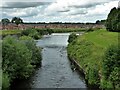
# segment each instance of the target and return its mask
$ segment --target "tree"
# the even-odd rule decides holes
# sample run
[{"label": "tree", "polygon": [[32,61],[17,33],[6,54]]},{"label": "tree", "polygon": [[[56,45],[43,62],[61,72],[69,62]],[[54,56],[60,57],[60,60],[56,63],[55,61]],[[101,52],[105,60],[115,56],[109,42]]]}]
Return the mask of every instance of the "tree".
[{"label": "tree", "polygon": [[11,21],[11,22],[16,24],[17,25],[18,25],[24,22],[23,21],[21,18],[17,17],[13,17]]},{"label": "tree", "polygon": [[97,19],[96,24],[99,24],[101,22],[98,20]]},{"label": "tree", "polygon": [[6,18],[2,19],[1,21],[3,28],[4,29],[6,28],[4,27],[10,23],[10,20]]},{"label": "tree", "polygon": [[119,32],[120,30],[119,28],[120,26],[119,27],[120,23],[119,25],[120,19],[120,8],[117,8],[113,7],[115,8],[111,9],[110,13],[108,15],[106,22],[106,29],[109,31]]}]

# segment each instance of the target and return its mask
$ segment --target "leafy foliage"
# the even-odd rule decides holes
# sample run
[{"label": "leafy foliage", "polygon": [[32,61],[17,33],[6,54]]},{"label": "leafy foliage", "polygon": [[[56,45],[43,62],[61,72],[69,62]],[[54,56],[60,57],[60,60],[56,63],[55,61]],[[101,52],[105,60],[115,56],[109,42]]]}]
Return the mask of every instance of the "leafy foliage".
[{"label": "leafy foliage", "polygon": [[2,76],[2,88],[3,90],[6,89],[7,90],[9,88],[10,84],[10,79],[7,73],[3,73]]},{"label": "leafy foliage", "polygon": [[109,83],[110,81],[113,87],[111,88],[120,88],[120,54],[119,56],[120,52],[120,48],[118,48],[118,45],[114,45],[110,46],[106,51],[105,54],[103,61],[103,67],[102,65],[103,69],[103,73],[105,80],[109,81]]},{"label": "leafy foliage", "polygon": [[11,22],[16,24],[17,25],[18,25],[24,22],[23,21],[21,18],[17,17],[13,17],[11,21]]},{"label": "leafy foliage", "polygon": [[19,42],[19,41],[12,37],[6,37],[5,39],[4,37],[3,43],[3,47],[2,45],[3,50],[2,54],[3,60],[2,65],[3,71],[7,72],[11,78],[12,79],[14,79],[18,77],[21,78],[25,78],[29,77],[29,75],[32,71],[33,68],[31,64],[30,65],[31,61],[32,54],[31,52],[26,46],[23,42]]},{"label": "leafy foliage", "polygon": [[37,47],[34,41],[31,37],[25,36],[20,37],[20,39],[19,40],[11,36],[8,36],[4,38],[3,41],[2,49],[3,49],[2,55],[3,59],[2,64],[2,69],[4,74],[3,75],[3,79],[6,81],[3,83],[3,87],[9,87],[9,83],[13,81],[15,79],[23,79],[27,78],[31,75],[34,70],[34,68],[37,64],[41,64],[41,57],[40,48]]},{"label": "leafy foliage", "polygon": [[93,68],[90,67],[89,66],[86,74],[86,79],[88,80],[88,84],[93,85],[99,85],[100,80],[99,79],[99,73],[98,75],[99,72],[98,67],[94,67],[96,66],[92,67]]},{"label": "leafy foliage", "polygon": [[120,8],[117,8],[113,7],[115,8],[111,9],[110,13],[108,15],[106,22],[106,27],[108,31],[120,32]]},{"label": "leafy foliage", "polygon": [[48,28],[44,29],[34,29],[37,30],[40,35],[50,34],[53,33],[53,30]]},{"label": "leafy foliage", "polygon": [[1,21],[3,25],[8,25],[6,24],[10,23],[10,20],[6,18],[2,19]]},{"label": "leafy foliage", "polygon": [[37,47],[36,44],[32,38],[28,36],[23,36],[19,38],[21,40],[25,43],[27,47],[32,53],[32,60],[31,64],[34,65],[35,65],[39,64],[40,66],[41,62],[41,55],[40,51],[41,53],[41,48]]},{"label": "leafy foliage", "polygon": [[70,34],[68,41],[69,43],[76,39],[77,37],[78,36],[74,33]]},{"label": "leafy foliage", "polygon": [[33,28],[29,28],[27,29],[22,31],[21,35],[24,35],[29,36],[35,39],[40,39],[41,37],[41,35],[49,34],[53,33],[52,29],[37,29]]},{"label": "leafy foliage", "polygon": [[4,29],[6,28],[4,27],[10,23],[10,20],[7,18],[2,19],[1,21],[3,28]]},{"label": "leafy foliage", "polygon": [[22,35],[29,36],[33,38],[33,39],[37,39],[41,38],[41,36],[36,30],[32,28],[28,28],[28,29],[22,31],[21,34]]}]

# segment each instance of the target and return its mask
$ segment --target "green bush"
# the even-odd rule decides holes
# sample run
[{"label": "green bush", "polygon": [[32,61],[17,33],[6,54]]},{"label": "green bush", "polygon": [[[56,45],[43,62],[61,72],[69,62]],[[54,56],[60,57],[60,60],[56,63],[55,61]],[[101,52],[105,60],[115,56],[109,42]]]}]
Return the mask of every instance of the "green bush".
[{"label": "green bush", "polygon": [[99,75],[98,71],[99,73],[98,67],[94,67],[96,66],[92,67],[88,67],[87,72],[85,78],[88,80],[88,84],[93,85],[99,85],[100,80]]},{"label": "green bush", "polygon": [[41,48],[39,48],[37,47],[35,42],[31,37],[27,36],[23,36],[19,38],[21,40],[25,43],[27,47],[32,53],[32,60],[31,64],[35,65],[39,64],[40,66],[41,62],[41,55],[40,51],[41,53]]},{"label": "green bush", "polygon": [[[120,54],[119,56],[120,52],[120,47],[119,49],[118,45],[113,45],[111,46],[106,50],[105,55],[103,61],[102,70],[105,81],[106,80],[110,82],[111,82],[111,83],[113,87],[111,88],[120,88]],[[105,88],[108,87],[107,85]],[[104,83],[103,81],[102,83]]]},{"label": "green bush", "polygon": [[109,81],[104,78],[102,78],[100,84],[100,88],[102,88],[104,90],[111,89],[112,90],[113,87],[112,82]]},{"label": "green bush", "polygon": [[29,36],[37,40],[37,39],[41,38],[41,36],[38,32],[38,31],[32,28],[28,28],[30,29],[23,30],[21,33],[22,37],[23,35],[28,36]]},{"label": "green bush", "polygon": [[28,28],[30,29],[23,30],[21,33],[22,36],[26,35],[24,36],[29,36],[35,39],[36,39],[36,40],[41,38],[41,35],[49,34],[53,33],[53,30],[51,29],[42,29],[32,28]]},{"label": "green bush", "polygon": [[13,79],[25,79],[29,77],[33,72],[34,71],[34,67],[36,67],[36,66],[41,64],[41,48],[39,48],[37,47],[35,42],[33,38],[29,36],[22,36],[18,39],[14,37],[10,36],[6,36],[3,40],[2,45],[2,62],[3,78],[3,89],[6,88],[7,88],[11,85],[9,84],[15,80]]},{"label": "green bush", "polygon": [[78,36],[74,33],[70,34],[68,41],[69,43],[76,39],[77,37]]},{"label": "green bush", "polygon": [[2,55],[3,59],[2,65],[3,71],[8,73],[11,79],[20,78],[25,78],[30,77],[28,76],[32,73],[33,69],[33,66],[31,64],[32,53],[23,42],[21,42],[12,37],[9,36],[3,39],[3,41],[2,49],[3,49]]},{"label": "green bush", "polygon": [[3,73],[2,76],[2,89],[4,90],[8,90],[8,89],[10,85],[10,79],[7,73]]},{"label": "green bush", "polygon": [[31,40],[29,41],[33,40],[31,41],[35,40],[31,37],[29,36],[22,36],[18,39],[21,40],[27,40],[25,41]]},{"label": "green bush", "polygon": [[48,28],[44,29],[34,29],[38,31],[37,32],[41,35],[49,34],[53,33],[53,30]]},{"label": "green bush", "polygon": [[21,35],[25,35],[28,36],[30,34],[31,30],[31,28],[24,30],[21,32]]}]

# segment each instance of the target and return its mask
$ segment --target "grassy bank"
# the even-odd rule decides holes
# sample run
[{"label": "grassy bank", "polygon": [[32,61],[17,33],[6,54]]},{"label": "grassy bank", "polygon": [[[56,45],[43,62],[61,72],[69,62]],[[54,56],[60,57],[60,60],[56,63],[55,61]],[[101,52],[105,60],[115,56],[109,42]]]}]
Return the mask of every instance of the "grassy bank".
[{"label": "grassy bank", "polygon": [[0,35],[10,35],[19,34],[23,31],[21,30],[0,30]]},{"label": "grassy bank", "polygon": [[105,54],[106,50],[113,44],[118,45],[118,33],[116,32],[109,32],[103,29],[100,30],[95,31],[91,32],[88,32],[81,36],[79,36],[71,42],[70,43],[68,46],[67,51],[68,49],[68,55],[70,59],[72,59],[76,60],[85,72],[85,77],[88,82],[88,84],[93,85],[100,86],[102,88],[111,88],[113,87],[107,84],[106,86],[101,85],[104,83],[105,85],[105,82],[103,82],[103,76],[105,76],[101,73],[103,73],[103,61]]}]

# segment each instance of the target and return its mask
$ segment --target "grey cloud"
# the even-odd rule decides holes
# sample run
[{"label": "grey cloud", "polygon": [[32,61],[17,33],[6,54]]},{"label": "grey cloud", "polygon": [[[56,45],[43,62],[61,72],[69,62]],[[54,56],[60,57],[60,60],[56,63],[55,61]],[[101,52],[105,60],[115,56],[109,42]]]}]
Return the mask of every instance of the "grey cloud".
[{"label": "grey cloud", "polygon": [[111,1],[119,1],[117,0],[101,0],[103,1],[98,1],[85,4],[81,5],[73,5],[68,7],[81,8],[88,8],[95,7],[97,5],[106,4],[104,3],[109,3]]},{"label": "grey cloud", "polygon": [[35,7],[43,5],[47,5],[51,3],[49,2],[5,2],[7,3],[3,4],[2,8],[10,8],[8,9],[12,8],[10,9],[15,8],[22,8]]},{"label": "grey cloud", "polygon": [[92,1],[88,3],[81,5],[82,4],[78,5],[80,4],[74,5],[72,5],[68,7],[79,8],[89,8],[94,7],[98,5],[100,5],[111,2],[112,1],[119,1],[117,0],[102,0],[93,2]]},{"label": "grey cloud", "polygon": [[27,13],[24,15],[19,15],[19,17],[30,17],[38,15],[38,13]]},{"label": "grey cloud", "polygon": [[71,10],[58,10],[60,11],[56,11],[59,12],[69,12]]},{"label": "grey cloud", "polygon": [[96,6],[98,4],[90,4],[86,5],[75,5],[69,7],[80,8],[88,8]]},{"label": "grey cloud", "polygon": [[6,15],[8,14],[2,13],[0,15],[1,16],[0,19],[5,18],[9,18],[9,19],[13,17]]},{"label": "grey cloud", "polygon": [[[6,8],[2,9],[2,16],[5,17],[3,16],[12,17],[16,16],[19,17],[29,17],[36,16],[39,12],[38,8],[34,8],[36,7],[32,8],[27,8],[23,9],[19,8],[15,9],[4,9]],[[40,8],[39,7],[39,9],[40,9]]]},{"label": "grey cloud", "polygon": [[81,14],[87,14],[87,12],[75,12],[77,13],[72,13],[69,15],[81,15],[79,14],[83,15]]}]

